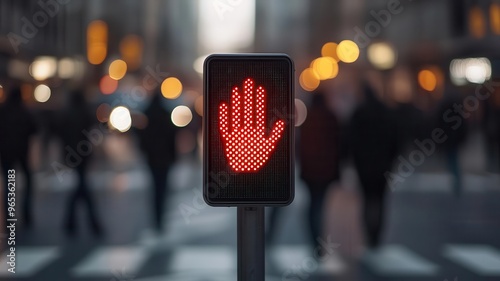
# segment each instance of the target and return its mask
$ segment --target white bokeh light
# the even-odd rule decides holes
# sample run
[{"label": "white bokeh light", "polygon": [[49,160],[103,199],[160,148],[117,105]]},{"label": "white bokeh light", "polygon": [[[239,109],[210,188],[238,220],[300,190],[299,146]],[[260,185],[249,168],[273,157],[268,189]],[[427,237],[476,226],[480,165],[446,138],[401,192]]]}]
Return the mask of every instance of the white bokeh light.
[{"label": "white bokeh light", "polygon": [[483,57],[484,58],[477,58],[455,59],[451,61],[450,66],[450,74],[452,82],[456,85],[464,85],[468,82],[478,84],[482,84],[487,80],[491,78],[491,63],[488,59]]},{"label": "white bokeh light", "polygon": [[192,118],[192,113],[190,109],[186,106],[181,105],[176,107],[175,107],[171,115],[171,119],[174,125],[178,127],[184,127],[188,125],[191,122]]},{"label": "white bokeh light", "polygon": [[193,65],[193,69],[199,74],[203,74],[203,70],[204,64],[205,59],[209,56],[208,55],[204,55],[199,57],[194,61]]},{"label": "white bokeh light", "polygon": [[57,67],[58,76],[62,79],[69,79],[74,77],[76,72],[76,65],[75,61],[70,58],[63,58],[58,61],[58,69]]},{"label": "white bokeh light", "polygon": [[234,52],[251,46],[254,41],[255,29],[256,0],[251,0],[215,1],[198,0],[198,39],[201,47],[206,53],[219,52]]},{"label": "white bokeh light", "polygon": [[40,56],[42,57],[37,57],[30,66],[29,70],[32,77],[37,80],[40,81],[53,77],[56,74],[57,70],[57,61],[54,57],[44,56]]},{"label": "white bokeh light", "polygon": [[377,69],[384,70],[390,69],[394,67],[398,58],[394,49],[390,44],[383,42],[377,42],[379,43],[374,43],[369,46],[367,51],[367,55],[368,59]]},{"label": "white bokeh light", "polygon": [[34,89],[34,96],[35,100],[41,103],[45,103],[46,102],[50,99],[51,95],[51,91],[49,87],[47,85],[41,84]]},{"label": "white bokeh light", "polygon": [[302,100],[298,99],[295,99],[295,127],[298,127],[302,125],[305,121],[307,117],[307,108],[305,104]]},{"label": "white bokeh light", "polygon": [[129,130],[132,124],[131,114],[130,113],[129,109],[123,106],[118,106],[111,111],[109,119],[110,123],[111,126],[121,132],[125,132]]}]

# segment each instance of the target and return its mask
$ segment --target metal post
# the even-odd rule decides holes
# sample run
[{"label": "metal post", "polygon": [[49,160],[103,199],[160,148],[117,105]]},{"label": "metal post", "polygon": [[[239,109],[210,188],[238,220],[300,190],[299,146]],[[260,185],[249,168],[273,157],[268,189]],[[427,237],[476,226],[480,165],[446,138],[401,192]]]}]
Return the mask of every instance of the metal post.
[{"label": "metal post", "polygon": [[264,231],[265,227],[264,218],[264,207],[237,207],[237,249],[238,281],[265,281],[265,258]]}]

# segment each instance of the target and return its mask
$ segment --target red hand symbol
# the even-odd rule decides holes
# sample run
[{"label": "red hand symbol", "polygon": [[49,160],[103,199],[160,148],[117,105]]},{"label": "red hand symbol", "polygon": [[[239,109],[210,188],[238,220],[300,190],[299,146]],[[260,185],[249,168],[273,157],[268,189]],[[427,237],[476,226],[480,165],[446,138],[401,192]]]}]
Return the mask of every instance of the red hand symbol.
[{"label": "red hand symbol", "polygon": [[[265,137],[266,113],[266,94],[263,87],[259,86],[254,97],[254,81],[249,78],[244,81],[244,98],[241,97],[241,90],[236,87],[233,88],[231,98],[231,129],[228,123],[228,105],[224,102],[219,105],[219,129],[224,145],[225,154],[230,166],[234,171],[241,172],[254,172],[258,170],[268,161],[269,157],[275,149],[277,142],[281,139],[285,126],[283,119],[276,121],[269,137]],[[256,100],[256,104],[254,108],[254,98]],[[244,109],[242,115],[242,103]],[[244,118],[243,123],[240,117]]]}]

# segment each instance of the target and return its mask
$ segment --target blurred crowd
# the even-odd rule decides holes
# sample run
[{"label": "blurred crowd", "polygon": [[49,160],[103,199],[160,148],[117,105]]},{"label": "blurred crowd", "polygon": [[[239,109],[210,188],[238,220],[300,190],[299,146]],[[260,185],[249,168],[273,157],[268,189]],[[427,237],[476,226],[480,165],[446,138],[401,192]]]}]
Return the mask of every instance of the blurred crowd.
[{"label": "blurred crowd", "polygon": [[[498,154],[500,146],[500,104],[497,97],[499,87],[493,82],[475,88],[455,87],[446,82],[441,99],[410,93],[410,98],[403,98],[403,90],[369,76],[360,83],[352,109],[347,114],[338,109],[338,94],[333,86],[323,85],[307,97],[307,117],[297,130],[297,166],[300,171],[300,179],[307,189],[309,197],[306,219],[313,248],[321,247],[318,238],[325,234],[324,226],[330,219],[324,215],[328,190],[342,188],[343,170],[347,167],[354,167],[358,176],[358,188],[362,203],[361,220],[364,228],[366,245],[369,249],[377,248],[382,241],[387,193],[410,175],[432,155],[442,155],[444,171],[451,174],[454,194],[460,196],[463,186],[460,152],[471,131],[483,135],[488,154],[491,172],[498,172]],[[127,135],[141,152],[151,176],[151,225],[159,232],[163,231],[165,205],[172,190],[167,179],[172,168],[182,156],[202,161],[196,148],[181,150],[186,141],[180,137],[181,133],[159,88],[148,93],[146,105],[138,112],[119,116],[118,120],[131,118],[132,130],[121,132],[116,124],[110,125],[111,120],[98,120],[99,107],[88,100],[90,87],[75,87],[66,93],[65,105],[59,110],[48,113],[34,110],[25,103],[21,84],[12,82],[4,85],[5,100],[0,106],[0,155],[3,183],[9,169],[16,169],[20,178],[17,205],[17,212],[21,214],[23,227],[30,228],[33,224],[33,191],[38,185],[33,180],[34,171],[47,170],[59,177],[71,169],[77,173],[77,184],[66,199],[64,220],[60,229],[70,236],[77,235],[76,213],[79,204],[84,204],[90,228],[97,237],[106,235],[95,202],[88,178],[89,166],[108,161],[101,147],[104,139],[114,135]],[[286,208],[275,208],[271,210],[267,239],[268,243],[275,243],[279,214]],[[201,122],[197,121],[188,126],[194,137],[201,132]],[[7,215],[7,189],[4,188],[2,215]],[[34,153],[39,153],[41,160],[35,168],[32,159]],[[51,149],[52,143],[56,143],[56,154]],[[492,101],[480,98],[493,96]],[[482,97],[476,94],[482,90]]]}]

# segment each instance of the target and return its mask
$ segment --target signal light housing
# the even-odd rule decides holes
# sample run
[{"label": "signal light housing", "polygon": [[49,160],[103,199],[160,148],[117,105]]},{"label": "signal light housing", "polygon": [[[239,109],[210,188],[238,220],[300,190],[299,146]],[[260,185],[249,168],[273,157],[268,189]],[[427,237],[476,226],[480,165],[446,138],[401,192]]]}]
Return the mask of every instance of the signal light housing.
[{"label": "signal light housing", "polygon": [[211,55],[204,62],[204,119],[203,123],[204,135],[204,198],[208,205],[215,206],[281,206],[290,204],[294,196],[294,95],[293,62],[288,56],[281,54],[247,54],[243,55]]}]

